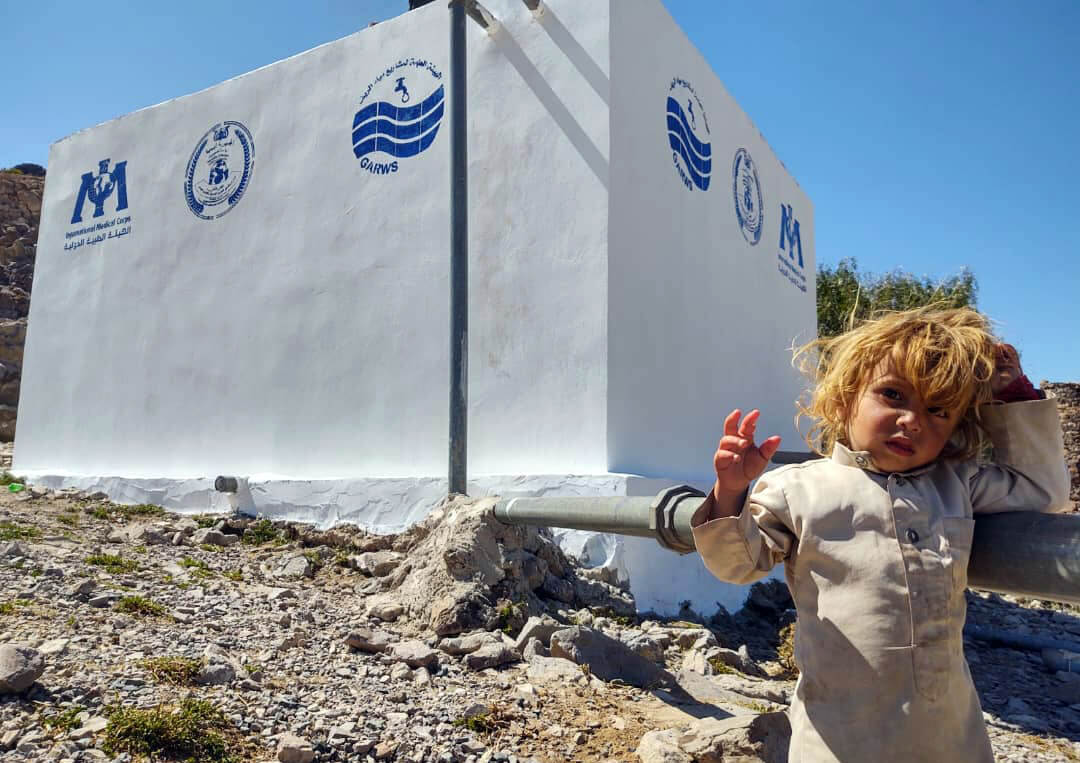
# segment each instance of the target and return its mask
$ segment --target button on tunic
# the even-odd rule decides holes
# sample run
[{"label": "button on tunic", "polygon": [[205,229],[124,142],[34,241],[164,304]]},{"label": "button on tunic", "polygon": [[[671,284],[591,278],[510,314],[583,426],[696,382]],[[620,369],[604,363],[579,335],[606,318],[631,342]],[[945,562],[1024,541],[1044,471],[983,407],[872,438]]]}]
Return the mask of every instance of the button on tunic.
[{"label": "button on tunic", "polygon": [[993,761],[992,753],[977,696],[962,651],[967,566],[976,514],[1020,510],[1052,511],[1065,509],[1069,485],[1056,403],[1053,399],[984,406],[980,413],[995,449],[994,464],[940,460],[902,475],[873,472],[868,454],[837,445],[831,458],[778,468],[759,478],[738,516],[709,520],[702,514],[693,519],[695,543],[707,568],[719,578],[736,583],[752,583],[781,561],[799,615],[794,655],[801,671],[790,712],[793,733],[790,762]]}]

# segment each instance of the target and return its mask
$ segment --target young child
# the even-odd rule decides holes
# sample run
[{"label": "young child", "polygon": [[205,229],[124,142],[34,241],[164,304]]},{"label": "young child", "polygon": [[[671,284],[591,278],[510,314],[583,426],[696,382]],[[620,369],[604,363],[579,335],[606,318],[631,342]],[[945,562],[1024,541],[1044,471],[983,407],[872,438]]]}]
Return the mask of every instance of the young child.
[{"label": "young child", "polygon": [[[799,352],[816,362],[811,372],[815,384],[808,402],[798,408],[815,422],[807,441],[823,458],[762,473],[781,442],[775,435],[755,445],[756,409],[742,418],[739,409],[728,415],[714,461],[717,482],[692,521],[696,545],[707,568],[722,580],[744,584],[760,578],[781,561],[799,615],[794,655],[801,671],[790,710],[792,733],[789,761],[864,763],[944,761],[970,763],[993,760],[992,749],[963,652],[966,573],[976,514],[993,512],[1062,510],[1069,495],[1057,403],[1042,398],[1023,374],[1014,348],[995,342],[985,319],[971,309],[921,309],[884,315],[836,338],[814,341]],[[994,448],[994,463],[977,461],[985,434]]]}]

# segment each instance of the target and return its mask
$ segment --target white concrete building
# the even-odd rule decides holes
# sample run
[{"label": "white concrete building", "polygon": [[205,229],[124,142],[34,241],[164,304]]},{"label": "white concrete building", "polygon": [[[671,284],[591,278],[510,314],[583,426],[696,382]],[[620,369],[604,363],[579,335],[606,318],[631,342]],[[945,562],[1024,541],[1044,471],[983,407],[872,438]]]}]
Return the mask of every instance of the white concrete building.
[{"label": "white concrete building", "polygon": [[[211,487],[218,473],[249,478],[245,508],[268,515],[397,530],[422,517],[446,490],[449,286],[449,12],[434,4],[194,94],[144,109],[62,139],[50,150],[13,467],[40,483],[105,489],[116,501],[153,501],[177,510],[221,509],[227,504]],[[790,366],[790,346],[815,333],[813,211],[809,200],[658,0],[547,0],[537,15],[518,0],[485,0],[498,23],[490,33],[468,24],[470,249],[469,432],[470,493],[649,494],[670,481],[706,484],[722,418],[734,406],[762,408],[762,429],[784,435],[786,449],[804,450],[791,421],[802,382]],[[687,597],[706,611],[718,600],[736,607],[740,596],[709,578],[696,558],[681,559],[641,541],[626,541],[618,551],[643,609],[671,610]],[[634,571],[663,563],[663,586]],[[687,588],[668,591],[677,575]]]}]

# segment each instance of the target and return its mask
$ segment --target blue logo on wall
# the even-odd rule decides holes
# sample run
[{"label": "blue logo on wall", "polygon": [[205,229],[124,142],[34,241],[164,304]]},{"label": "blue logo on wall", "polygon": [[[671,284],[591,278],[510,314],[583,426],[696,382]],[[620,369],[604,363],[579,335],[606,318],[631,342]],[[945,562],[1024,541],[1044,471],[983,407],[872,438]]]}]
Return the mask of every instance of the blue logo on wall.
[{"label": "blue logo on wall", "polygon": [[444,113],[445,91],[441,74],[429,61],[411,58],[398,62],[384,71],[369,85],[360,100],[360,109],[355,113],[352,129],[353,152],[362,168],[374,174],[396,173],[399,169],[399,160],[416,156],[431,146],[437,136]]},{"label": "blue logo on wall", "polygon": [[71,224],[82,222],[82,214],[86,200],[94,204],[93,218],[103,217],[105,201],[116,191],[116,211],[124,210],[128,206],[126,182],[126,161],[118,162],[110,173],[109,166],[110,158],[99,161],[98,173],[88,172],[82,175],[81,182],[71,219]]},{"label": "blue logo on wall", "polygon": [[799,222],[796,218],[791,205],[781,204],[781,216],[778,261],[778,271],[804,293],[807,289]]},{"label": "blue logo on wall", "polygon": [[197,144],[188,162],[184,187],[185,197],[192,212],[201,219],[210,220],[221,217],[233,209],[242,197],[251,180],[254,168],[255,152],[253,137],[244,125],[236,121],[225,121],[215,125],[203,135]]},{"label": "blue logo on wall", "polygon": [[733,163],[733,191],[736,216],[743,235],[748,243],[755,245],[760,241],[763,223],[763,206],[762,193],[755,165],[747,149],[740,148],[736,151]]},{"label": "blue logo on wall", "polygon": [[705,192],[709,187],[712,165],[712,156],[709,127],[705,110],[693,87],[683,79],[677,77],[672,80],[667,100],[666,115],[668,136],[674,164],[682,182],[691,192],[695,187]]},{"label": "blue logo on wall", "polygon": [[97,173],[89,172],[83,174],[69,225],[83,224],[83,215],[87,201],[93,206],[91,220],[77,228],[71,228],[65,232],[64,250],[72,252],[84,246],[93,246],[131,234],[133,229],[131,215],[116,215],[108,219],[100,220],[105,214],[106,201],[112,199],[116,202],[114,211],[118,213],[128,208],[128,198],[126,180],[126,161],[117,162],[110,172],[109,166],[110,159],[99,160]]}]

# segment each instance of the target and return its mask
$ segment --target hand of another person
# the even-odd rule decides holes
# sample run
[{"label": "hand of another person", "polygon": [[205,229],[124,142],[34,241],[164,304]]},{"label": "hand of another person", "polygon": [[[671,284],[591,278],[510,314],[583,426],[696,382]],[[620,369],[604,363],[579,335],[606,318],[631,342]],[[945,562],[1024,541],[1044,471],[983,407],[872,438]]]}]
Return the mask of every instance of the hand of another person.
[{"label": "hand of another person", "polygon": [[995,396],[1023,375],[1018,352],[1013,345],[1005,343],[999,343],[996,348],[997,352],[994,375],[991,379],[991,386],[992,392]]},{"label": "hand of another person", "polygon": [[761,412],[754,408],[740,423],[741,409],[734,409],[724,421],[724,434],[714,455],[714,467],[717,477],[713,492],[717,502],[742,494],[753,480],[760,476],[779,447],[781,440],[780,436],[772,436],[763,441],[760,446],[754,444],[754,432]]}]

